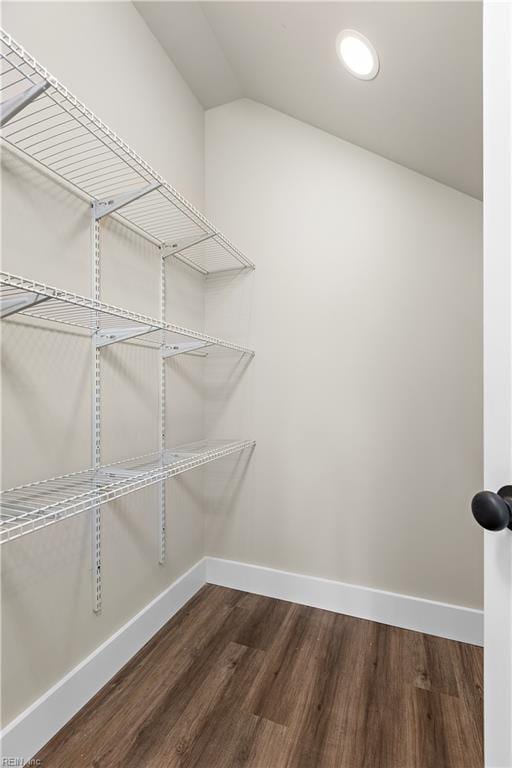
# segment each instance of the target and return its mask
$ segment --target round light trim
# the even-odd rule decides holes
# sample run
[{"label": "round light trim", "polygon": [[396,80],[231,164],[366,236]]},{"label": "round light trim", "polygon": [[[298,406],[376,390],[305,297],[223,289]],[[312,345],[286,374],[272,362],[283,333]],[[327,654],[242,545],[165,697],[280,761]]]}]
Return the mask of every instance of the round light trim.
[{"label": "round light trim", "polygon": [[354,30],[342,30],[338,36],[336,42],[336,48],[338,56],[344,67],[354,76],[360,79],[369,80],[375,78],[379,71],[379,61],[377,53],[373,45],[365,36]]}]

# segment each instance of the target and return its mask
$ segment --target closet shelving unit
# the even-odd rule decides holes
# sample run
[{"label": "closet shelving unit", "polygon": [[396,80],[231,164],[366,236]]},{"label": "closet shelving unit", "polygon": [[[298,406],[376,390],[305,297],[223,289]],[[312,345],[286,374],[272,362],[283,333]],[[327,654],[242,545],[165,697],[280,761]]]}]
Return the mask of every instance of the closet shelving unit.
[{"label": "closet shelving unit", "polygon": [[[160,483],[159,562],[165,562],[166,550],[165,479],[255,445],[254,441],[205,441],[172,449],[166,447],[165,418],[165,359],[180,354],[210,354],[214,350],[252,357],[254,352],[242,346],[167,322],[165,316],[165,259],[175,258],[207,278],[220,273],[253,270],[255,265],[179,193],[38,62],[0,28],[0,71],[2,143],[90,204],[92,294],[90,298],[5,272],[0,273],[0,306],[2,318],[20,315],[81,327],[90,335],[93,350],[91,467],[86,470],[9,489],[1,494],[0,521],[0,543],[5,543],[77,514],[91,511],[92,539],[93,610],[101,611],[101,505],[152,484]],[[101,349],[105,346],[139,339],[156,348],[161,357],[160,404],[161,442],[158,452],[106,465],[101,463]],[[156,319],[100,301],[101,256],[101,220],[110,216],[159,247],[161,317]]]}]

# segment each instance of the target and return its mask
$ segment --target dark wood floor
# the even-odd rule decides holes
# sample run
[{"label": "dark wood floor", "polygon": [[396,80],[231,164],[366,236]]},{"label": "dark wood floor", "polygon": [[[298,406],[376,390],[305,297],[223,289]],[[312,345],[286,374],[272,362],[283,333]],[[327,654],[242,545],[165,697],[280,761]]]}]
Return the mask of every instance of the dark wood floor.
[{"label": "dark wood floor", "polygon": [[482,650],[477,647],[219,587],[205,586],[37,756],[45,768],[178,768],[482,768]]}]

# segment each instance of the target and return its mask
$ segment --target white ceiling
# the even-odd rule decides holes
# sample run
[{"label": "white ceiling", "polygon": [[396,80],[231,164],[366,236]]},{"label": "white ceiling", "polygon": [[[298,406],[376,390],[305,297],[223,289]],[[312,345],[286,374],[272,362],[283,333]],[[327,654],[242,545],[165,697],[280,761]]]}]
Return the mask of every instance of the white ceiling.
[{"label": "white ceiling", "polygon": [[[242,97],[254,99],[475,197],[482,197],[482,8],[480,2],[232,2],[138,2],[136,6],[205,109]],[[381,68],[375,81],[355,80],[340,64],[335,49],[336,35],[343,28],[357,29],[370,39],[379,53]]]}]

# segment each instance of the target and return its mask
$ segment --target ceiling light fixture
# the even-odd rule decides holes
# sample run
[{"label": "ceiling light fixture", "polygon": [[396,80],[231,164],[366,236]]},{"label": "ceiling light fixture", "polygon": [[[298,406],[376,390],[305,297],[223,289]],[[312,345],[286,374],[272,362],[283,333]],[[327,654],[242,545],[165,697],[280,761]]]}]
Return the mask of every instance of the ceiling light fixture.
[{"label": "ceiling light fixture", "polygon": [[374,47],[371,43],[365,36],[354,30],[347,29],[339,33],[336,42],[336,48],[339,58],[346,69],[354,76],[360,79],[369,80],[375,78],[379,71],[379,61],[377,53]]}]

